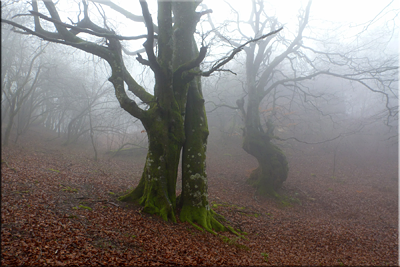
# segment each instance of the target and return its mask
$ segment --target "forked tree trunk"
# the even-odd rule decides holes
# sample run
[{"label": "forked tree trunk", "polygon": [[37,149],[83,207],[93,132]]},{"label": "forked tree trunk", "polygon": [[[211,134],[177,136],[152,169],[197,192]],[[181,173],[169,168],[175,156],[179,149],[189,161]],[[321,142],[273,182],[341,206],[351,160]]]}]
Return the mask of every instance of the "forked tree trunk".
[{"label": "forked tree trunk", "polygon": [[[147,59],[138,54],[137,61],[150,67],[154,73],[155,80],[154,95],[149,93],[132,78],[123,61],[121,44],[114,31],[99,27],[89,20],[86,1],[84,3],[84,19],[79,22],[77,26],[93,30],[97,32],[107,34],[107,46],[99,45],[78,37],[61,24],[55,23],[58,39],[55,41],[53,34],[41,28],[39,16],[35,16],[35,27],[41,31],[33,33],[45,40],[64,43],[100,57],[107,61],[111,68],[111,76],[109,80],[114,86],[116,98],[124,110],[141,121],[147,133],[149,145],[144,171],[137,187],[119,200],[133,201],[143,205],[146,212],[160,215],[163,219],[175,221],[176,202],[176,183],[181,150],[183,146],[183,191],[179,202],[181,206],[181,220],[200,225],[209,231],[227,229],[215,219],[218,215],[211,210],[208,203],[207,180],[205,169],[206,149],[208,130],[200,77],[199,66],[206,56],[207,48],[203,46],[199,54],[194,38],[196,26],[202,16],[212,11],[195,12],[201,1],[174,1],[158,1],[157,56],[154,50],[154,32],[153,21],[146,1],[140,1],[144,20],[147,28],[147,40],[143,45],[146,51]],[[53,1],[45,1],[44,4],[54,20],[61,21]],[[143,109],[127,95],[127,89],[136,95],[142,103],[147,104],[147,108]],[[208,72],[207,76],[228,62],[224,60]],[[37,1],[32,1],[33,10],[38,11]],[[69,135],[73,126],[71,122],[68,129]]]}]

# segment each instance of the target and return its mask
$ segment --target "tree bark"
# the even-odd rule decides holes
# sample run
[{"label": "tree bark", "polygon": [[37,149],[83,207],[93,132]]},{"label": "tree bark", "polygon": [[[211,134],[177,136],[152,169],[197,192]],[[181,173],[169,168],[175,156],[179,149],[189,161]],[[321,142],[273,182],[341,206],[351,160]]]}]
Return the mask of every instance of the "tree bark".
[{"label": "tree bark", "polygon": [[[183,146],[183,191],[181,197],[181,220],[200,225],[209,231],[226,229],[215,219],[218,215],[211,210],[208,203],[207,177],[205,170],[206,148],[208,129],[203,96],[202,96],[199,66],[206,55],[207,48],[203,47],[198,51],[194,38],[194,32],[201,16],[211,11],[195,12],[200,1],[158,1],[158,55],[154,53],[153,46],[155,41],[154,26],[146,1],[140,1],[147,30],[147,41],[143,44],[148,59],[138,55],[137,60],[141,63],[150,67],[154,74],[155,79],[154,96],[149,93],[135,81],[125,67],[122,55],[121,38],[112,31],[95,25],[88,17],[88,6],[84,1],[84,17],[76,26],[62,23],[53,2],[47,0],[44,4],[50,14],[51,18],[39,13],[37,2],[32,1],[35,18],[35,32],[8,19],[2,21],[49,41],[71,46],[100,57],[109,63],[112,73],[109,79],[115,90],[115,96],[124,110],[141,121],[147,133],[149,145],[144,171],[137,187],[119,199],[123,201],[132,201],[144,206],[144,211],[159,215],[165,220],[176,221],[175,214],[177,202],[176,197],[176,183],[181,150]],[[106,36],[108,41],[106,47],[77,37],[77,32],[86,32],[96,36]],[[39,18],[53,23],[58,32],[48,32],[41,27]],[[144,109],[140,108],[136,102],[127,95],[125,83],[130,91],[148,106]],[[225,60],[217,66],[221,67],[229,60]],[[172,21],[172,11],[174,15],[175,22]]]},{"label": "tree bark", "polygon": [[257,193],[260,195],[267,195],[276,196],[276,190],[279,189],[287,178],[288,172],[288,164],[286,157],[281,149],[271,142],[269,137],[264,133],[257,131],[248,131],[244,137],[243,148],[246,152],[253,156],[257,159],[259,166],[251,173],[247,183],[257,188]]},{"label": "tree bark", "polygon": [[15,115],[17,114],[15,111],[16,99],[15,95],[12,99],[11,104],[9,110],[9,117],[8,119],[6,128],[3,141],[3,144],[5,147],[8,146],[11,132],[14,122]]},{"label": "tree bark", "polygon": [[243,149],[248,153],[256,158],[259,165],[256,169],[252,171],[247,183],[257,188],[257,193],[260,195],[269,195],[276,196],[276,190],[279,189],[287,178],[288,174],[288,163],[286,157],[281,149],[271,142],[273,135],[273,126],[272,122],[267,123],[268,128],[265,133],[260,123],[259,107],[261,99],[251,90],[249,90],[249,102],[247,106],[247,111],[245,119],[245,130],[243,144]]},{"label": "tree bark", "polygon": [[200,78],[196,78],[191,84],[189,88],[187,99],[185,122],[185,130],[186,140],[183,148],[182,157],[182,192],[180,196],[180,204],[181,208],[180,217],[181,221],[191,223],[195,228],[202,229],[194,223],[196,223],[208,231],[214,233],[214,231],[223,231],[228,229],[215,219],[219,216],[210,208],[208,200],[208,183],[206,169],[206,157],[207,139],[209,134],[207,120],[201,86]]},{"label": "tree bark", "polygon": [[180,112],[172,111],[164,114],[159,107],[154,107],[150,112],[148,118],[142,120],[144,126],[148,134],[149,146],[145,165],[142,176],[138,185],[135,189],[128,194],[120,198],[121,201],[128,201],[135,202],[143,206],[145,212],[152,214],[158,214],[165,220],[169,219],[176,223],[175,213],[176,205],[176,182],[181,149],[184,141],[183,122]]}]

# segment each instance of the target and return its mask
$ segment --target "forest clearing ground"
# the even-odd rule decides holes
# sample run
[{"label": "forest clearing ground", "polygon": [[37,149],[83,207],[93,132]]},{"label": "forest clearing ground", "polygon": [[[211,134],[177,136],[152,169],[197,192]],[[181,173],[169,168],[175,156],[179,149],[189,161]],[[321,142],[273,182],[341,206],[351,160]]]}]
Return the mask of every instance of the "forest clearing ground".
[{"label": "forest clearing ground", "polygon": [[209,201],[212,208],[226,218],[235,229],[239,229],[247,233],[243,239],[226,232],[219,236],[197,230],[187,223],[167,223],[156,217],[142,213],[141,208],[116,201],[118,196],[138,183],[144,163],[144,156],[118,157],[103,156],[95,163],[91,149],[77,145],[62,147],[60,140],[46,141],[46,135],[33,133],[15,146],[2,149],[1,224],[2,266],[15,265],[230,265],[368,265],[376,266],[398,265],[398,194],[397,165],[387,162],[387,166],[377,166],[368,161],[358,165],[348,160],[338,169],[336,177],[332,177],[330,159],[322,150],[308,154],[307,147],[302,152],[294,151],[289,155],[290,173],[281,193],[283,199],[279,201],[254,195],[255,190],[244,183],[249,171],[257,166],[253,159],[245,154],[238,145],[221,149],[211,139],[208,150]]}]

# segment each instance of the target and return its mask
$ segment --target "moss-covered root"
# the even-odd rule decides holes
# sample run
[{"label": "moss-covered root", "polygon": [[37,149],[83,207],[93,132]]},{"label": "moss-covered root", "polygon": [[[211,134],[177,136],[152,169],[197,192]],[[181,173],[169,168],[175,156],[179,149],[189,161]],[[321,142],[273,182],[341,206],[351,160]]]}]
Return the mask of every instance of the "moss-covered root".
[{"label": "moss-covered root", "polygon": [[[216,213],[212,210],[205,207],[195,207],[186,205],[182,207],[180,214],[180,220],[183,222],[188,222],[192,225],[197,229],[201,231],[204,229],[209,232],[216,235],[216,232],[229,231],[237,235],[239,235],[231,226],[227,225],[223,225],[220,221],[226,220],[222,216]],[[217,218],[220,220],[218,222]]]},{"label": "moss-covered root", "polygon": [[118,198],[119,201],[126,202],[136,202],[138,205],[140,199],[143,195],[145,186],[145,181],[142,176],[142,179],[140,179],[138,186],[127,194],[122,196]]},{"label": "moss-covered root", "polygon": [[143,206],[143,211],[150,214],[155,214],[161,216],[167,222],[169,218],[172,222],[176,222],[175,211],[174,207],[170,202],[165,192],[162,194],[157,194],[156,191],[150,190],[146,195],[144,191],[145,187],[143,179],[141,179],[138,186],[129,193],[125,195],[118,198],[118,200],[125,202],[132,202]]}]

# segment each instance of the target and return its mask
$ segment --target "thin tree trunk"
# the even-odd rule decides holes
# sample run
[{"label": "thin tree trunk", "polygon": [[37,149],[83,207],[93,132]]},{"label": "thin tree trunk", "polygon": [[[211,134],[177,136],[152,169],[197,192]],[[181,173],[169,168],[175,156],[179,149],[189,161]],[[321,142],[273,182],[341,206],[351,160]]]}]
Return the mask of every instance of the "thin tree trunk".
[{"label": "thin tree trunk", "polygon": [[9,112],[9,116],[7,124],[6,129],[4,136],[3,143],[4,146],[8,146],[10,136],[12,127],[13,127],[14,120],[15,114],[16,116],[15,107],[16,101],[15,97],[14,97],[10,106]]}]

